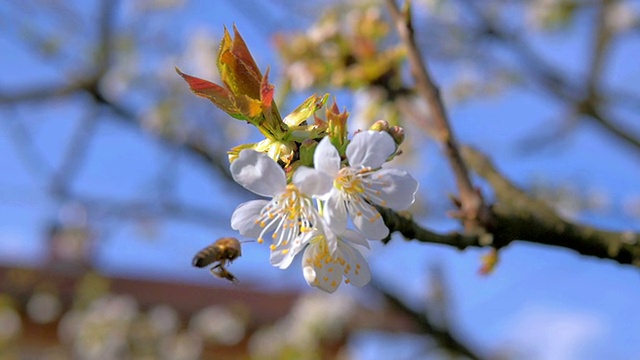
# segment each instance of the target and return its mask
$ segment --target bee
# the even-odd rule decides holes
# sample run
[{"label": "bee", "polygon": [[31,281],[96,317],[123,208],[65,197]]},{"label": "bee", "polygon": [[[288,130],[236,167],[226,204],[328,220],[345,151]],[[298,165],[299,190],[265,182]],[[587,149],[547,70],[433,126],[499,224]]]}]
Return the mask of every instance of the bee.
[{"label": "bee", "polygon": [[214,265],[210,270],[213,275],[220,278],[223,278],[235,283],[239,282],[235,276],[226,269],[226,265],[241,256],[241,243],[236,238],[228,237],[224,237],[217,240],[217,241],[198,252],[193,258],[192,265],[196,267],[202,268],[214,263]]}]

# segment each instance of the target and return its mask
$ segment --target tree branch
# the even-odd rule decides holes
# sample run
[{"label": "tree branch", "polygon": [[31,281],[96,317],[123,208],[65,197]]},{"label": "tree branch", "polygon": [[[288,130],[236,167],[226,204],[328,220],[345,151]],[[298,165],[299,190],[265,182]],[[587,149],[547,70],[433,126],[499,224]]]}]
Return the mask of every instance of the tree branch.
[{"label": "tree branch", "polygon": [[561,247],[573,250],[581,254],[614,260],[622,264],[632,264],[640,267],[640,235],[631,231],[624,231],[620,232],[605,230],[572,222],[564,219],[553,209],[545,203],[539,200],[530,198],[524,191],[518,188],[497,171],[489,159],[479,152],[466,146],[463,150],[464,157],[477,173],[488,181],[495,191],[497,200],[492,209],[495,221],[493,229],[489,229],[493,235],[493,246],[499,248],[507,245],[514,240],[521,240],[534,243]]},{"label": "tree branch", "polygon": [[514,241],[523,241],[543,245],[548,245],[568,249],[584,255],[613,260],[621,264],[631,264],[640,268],[640,234],[632,231],[611,231],[575,223],[564,219],[552,208],[542,201],[530,198],[525,192],[514,185],[498,172],[488,158],[472,148],[465,147],[461,149],[464,158],[474,171],[489,182],[495,191],[497,201],[490,207],[492,223],[486,224],[487,233],[462,235],[456,232],[445,234],[438,234],[423,228],[408,216],[400,214],[389,209],[379,208],[384,220],[391,232],[397,231],[406,238],[424,242],[452,246],[462,250],[468,247],[490,246],[498,249],[507,246]]},{"label": "tree branch", "polygon": [[[460,154],[457,142],[450,126],[449,120],[438,89],[435,85],[430,75],[425,61],[416,44],[409,7],[402,13],[394,0],[386,0],[387,7],[395,24],[398,33],[407,50],[407,54],[413,76],[415,80],[415,86],[418,93],[427,103],[436,128],[436,137],[443,145],[446,157],[455,177],[460,196],[461,212],[459,216],[463,219],[466,229],[476,228],[479,218],[481,223],[487,221],[488,212],[479,193],[475,190],[470,179],[467,168]],[[426,129],[428,125],[424,120],[419,126]]]}]

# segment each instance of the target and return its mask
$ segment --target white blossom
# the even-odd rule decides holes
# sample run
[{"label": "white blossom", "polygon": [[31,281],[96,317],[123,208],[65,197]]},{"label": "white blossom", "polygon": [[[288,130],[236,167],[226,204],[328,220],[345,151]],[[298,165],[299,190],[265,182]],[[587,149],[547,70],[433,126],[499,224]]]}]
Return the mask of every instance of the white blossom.
[{"label": "white blossom", "polygon": [[387,236],[389,232],[374,204],[390,208],[394,210],[403,210],[409,207],[414,201],[418,186],[417,182],[405,171],[381,167],[395,151],[395,143],[391,136],[385,132],[365,131],[355,135],[347,147],[346,152],[348,166],[342,166],[339,153],[330,142],[329,138],[324,138],[317,147],[314,156],[315,168],[323,172],[333,179],[333,186],[330,192],[322,198],[325,200],[323,215],[335,233],[342,234],[347,225],[347,213],[354,224],[368,239],[378,240]]},{"label": "white blossom", "polygon": [[273,198],[269,200],[254,200],[242,204],[234,211],[231,221],[232,228],[244,236],[256,238],[258,242],[262,243],[267,235],[271,236],[273,243],[271,247],[271,264],[283,269],[288,267],[295,256],[305,245],[302,240],[305,234],[310,231],[319,220],[318,212],[313,203],[311,196],[319,196],[328,192],[331,185],[329,179],[314,169],[305,167],[298,168],[293,177],[291,184],[287,184],[285,173],[279,165],[266,154],[252,150],[243,150],[231,166],[231,172],[235,181],[249,190],[259,195]]},{"label": "white blossom", "polygon": [[316,226],[313,231],[306,234],[305,243],[308,243],[302,259],[303,275],[310,286],[316,287],[326,292],[333,293],[341,283],[344,276],[346,282],[360,288],[370,282],[371,276],[367,261],[356,246],[369,247],[368,243],[362,234],[348,229],[339,236],[334,233],[321,221]]}]

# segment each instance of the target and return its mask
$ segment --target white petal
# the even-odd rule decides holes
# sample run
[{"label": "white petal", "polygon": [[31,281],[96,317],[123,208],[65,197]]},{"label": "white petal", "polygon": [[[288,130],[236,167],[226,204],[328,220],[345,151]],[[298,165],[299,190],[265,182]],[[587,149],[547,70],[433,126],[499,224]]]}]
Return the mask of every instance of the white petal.
[{"label": "white petal", "polygon": [[412,176],[403,170],[393,169],[382,169],[372,174],[373,183],[372,190],[377,191],[376,195],[371,197],[373,201],[379,205],[396,210],[406,210],[415,200],[415,195],[418,189],[418,183]]},{"label": "white petal", "polygon": [[340,156],[337,150],[330,141],[329,137],[324,137],[320,142],[316,148],[314,155],[314,167],[330,176],[331,178],[335,178],[339,172],[341,160],[340,161]]},{"label": "white petal", "polygon": [[344,233],[340,235],[340,238],[349,246],[357,245],[362,246],[368,249],[370,248],[369,242],[366,239],[364,235],[358,232],[354,231],[350,229],[346,229]]},{"label": "white petal", "polygon": [[359,287],[366,285],[371,279],[370,269],[366,260],[359,251],[350,247],[342,243],[338,246],[347,264],[351,266],[349,269],[345,269],[345,277],[349,280],[349,284]]},{"label": "white petal", "polygon": [[266,154],[248,149],[240,151],[239,157],[231,164],[230,170],[235,181],[247,189],[259,195],[271,197],[283,192],[286,186],[286,180],[285,173],[279,165]]},{"label": "white petal", "polygon": [[[320,220],[320,222],[316,226],[323,232],[325,240],[327,243],[327,247],[331,256],[335,255],[338,245],[339,240],[336,234],[324,220]],[[346,223],[345,226],[346,229]]]},{"label": "white petal", "polygon": [[313,285],[326,292],[331,293],[335,292],[337,288],[338,288],[342,281],[342,275],[340,265],[336,262],[330,262],[329,264],[325,264],[321,267],[314,268],[316,275],[316,281]]},{"label": "white petal", "polygon": [[311,243],[304,252],[303,259],[303,275],[310,286],[317,287],[324,291],[331,293],[335,291],[342,281],[342,272],[338,262],[325,263],[325,261],[321,259],[318,263],[313,260],[319,256],[320,247],[318,243]]},{"label": "white petal", "polygon": [[339,235],[343,233],[346,228],[347,224],[347,212],[345,204],[338,190],[334,188],[332,191],[330,196],[325,203],[324,213],[324,217],[330,230]]},{"label": "white petal", "polygon": [[333,187],[333,179],[326,174],[318,170],[311,168],[302,166],[295,171],[292,181],[302,193],[311,196],[321,197],[327,194]]},{"label": "white petal", "polygon": [[369,211],[365,212],[360,216],[350,213],[351,219],[358,230],[363,233],[366,238],[372,240],[380,240],[384,238],[389,234],[389,230],[382,219],[378,211],[370,205],[364,204],[365,207],[369,208]]},{"label": "white petal", "polygon": [[292,247],[288,248],[284,247],[280,247],[271,251],[270,256],[270,263],[275,266],[281,269],[285,269],[289,267],[296,255],[302,250],[302,246]]},{"label": "white petal", "polygon": [[310,231],[301,236],[298,236],[292,243],[285,246],[279,246],[271,251],[270,256],[270,263],[275,266],[281,269],[287,269],[295,257],[304,247],[309,241],[317,233]]},{"label": "white petal", "polygon": [[347,147],[346,152],[347,157],[350,166],[356,168],[363,167],[378,168],[384,164],[389,157],[395,150],[395,143],[392,137],[387,132],[369,131],[364,131],[355,135]]},{"label": "white petal", "polygon": [[239,231],[241,235],[252,238],[256,238],[260,235],[262,228],[256,222],[262,209],[270,202],[266,200],[253,200],[241,204],[238,206],[232,215],[231,220],[231,225],[232,229]]},{"label": "white petal", "polygon": [[312,285],[316,279],[316,273],[313,267],[309,266],[305,266],[303,269],[303,275],[308,284],[312,286],[314,285]]}]

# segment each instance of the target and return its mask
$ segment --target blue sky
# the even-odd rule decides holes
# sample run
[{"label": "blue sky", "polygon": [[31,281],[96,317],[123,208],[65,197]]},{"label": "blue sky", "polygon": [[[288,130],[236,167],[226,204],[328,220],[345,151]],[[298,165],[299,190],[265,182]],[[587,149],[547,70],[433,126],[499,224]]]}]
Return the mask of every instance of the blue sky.
[{"label": "blue sky", "polygon": [[[582,257],[566,250],[515,242],[501,253],[500,264],[492,276],[477,275],[483,249],[456,250],[451,248],[407,242],[395,238],[388,246],[374,246],[369,256],[374,277],[419,306],[427,289],[428,270],[433,266],[442,267],[451,293],[453,323],[482,352],[502,351],[534,359],[621,359],[638,357],[640,338],[640,317],[635,315],[640,298],[640,277],[637,269],[603,260]],[[173,195],[189,203],[204,207],[216,214],[209,227],[168,219],[158,224],[156,236],[146,236],[137,223],[125,222],[100,226],[104,239],[98,246],[97,267],[105,273],[214,284],[209,272],[192,269],[191,256],[217,237],[235,235],[227,225],[234,207],[246,198],[229,193],[228,187],[212,177],[209,171],[183,155],[173,158],[170,150],[143,134],[114,122],[100,123],[74,185],[81,192],[109,199],[147,199],[158,195],[152,188],[155,175],[168,165],[176,175]],[[523,154],[518,148],[522,138],[554,124],[563,113],[560,106],[528,91],[514,90],[499,96],[455,105],[448,110],[460,142],[475,145],[493,158],[500,170],[525,188],[541,178],[545,184],[566,184],[586,194],[604,194],[609,204],[600,214],[580,213],[570,215],[595,225],[618,230],[640,231],[637,218],[623,211],[629,199],[640,199],[640,170],[637,155],[602,133],[596,125],[580,124],[566,137],[538,153]],[[79,109],[84,100],[77,99],[63,104],[55,103],[0,111],[3,122],[0,133],[0,261],[36,265],[42,260],[44,225],[59,214],[60,202],[47,196],[44,179],[16,147],[13,132],[9,131],[14,120],[28,123],[38,153],[48,164],[59,164],[74,128],[84,115]],[[308,18],[284,22],[278,6],[265,25],[254,26],[246,8],[196,0],[172,16],[173,40],[184,43],[193,31],[204,29],[219,38],[223,25],[237,24],[262,68],[271,65],[272,74],[277,74],[277,58],[266,45],[270,38],[261,31],[281,31],[288,28],[302,28]],[[0,89],[18,89],[34,84],[62,79],[61,74],[6,34],[0,37],[0,52],[12,55],[0,57],[0,66],[6,70],[0,78]],[[268,266],[267,247],[247,243],[241,259],[233,264],[233,273],[260,288],[306,287],[297,261],[286,272]],[[420,174],[421,196],[427,203],[446,204],[446,193],[455,191],[447,165],[432,142],[424,146],[424,165],[410,170]],[[568,40],[551,35],[532,39],[546,57],[580,73],[575,66],[584,50],[583,38],[591,29],[578,27]],[[636,34],[635,41],[616,50],[609,73],[614,85],[633,90],[640,79],[637,63],[640,53]],[[361,334],[354,342],[354,352],[369,360],[386,344],[378,333]],[[434,76],[445,90],[455,74],[453,67],[435,63]],[[451,230],[456,224],[440,215],[423,219],[425,225],[440,230]],[[157,55],[178,59],[182,48]],[[637,114],[624,114],[628,119],[637,119]],[[118,24],[126,29],[126,19]]]}]

